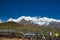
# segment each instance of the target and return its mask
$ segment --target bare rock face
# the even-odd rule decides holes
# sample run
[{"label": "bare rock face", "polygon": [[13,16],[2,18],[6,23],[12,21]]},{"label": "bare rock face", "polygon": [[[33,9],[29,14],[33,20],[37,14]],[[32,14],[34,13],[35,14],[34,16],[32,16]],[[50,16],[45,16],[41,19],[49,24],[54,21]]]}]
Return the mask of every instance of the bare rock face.
[{"label": "bare rock face", "polygon": [[33,26],[38,27],[36,26],[41,26],[37,24],[34,24],[31,20],[27,21],[24,19],[22,19],[19,23],[18,21],[19,24],[30,27]]},{"label": "bare rock face", "polygon": [[58,29],[60,29],[60,22],[55,22],[53,21],[49,23],[48,27]]}]

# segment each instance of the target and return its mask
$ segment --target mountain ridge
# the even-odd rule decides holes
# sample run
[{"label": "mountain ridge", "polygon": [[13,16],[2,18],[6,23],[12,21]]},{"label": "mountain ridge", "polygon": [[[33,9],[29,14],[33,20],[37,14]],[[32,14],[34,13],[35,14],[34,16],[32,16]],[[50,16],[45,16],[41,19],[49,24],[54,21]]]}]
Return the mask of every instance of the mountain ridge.
[{"label": "mountain ridge", "polygon": [[[47,26],[48,27],[48,26],[52,28],[56,28],[59,29],[60,28],[60,20],[54,19],[52,18],[43,17],[41,18],[42,17],[38,18],[38,17],[22,16],[16,19],[10,18],[6,22],[11,22],[12,21],[12,22],[15,22],[19,24],[24,25],[24,26],[36,26],[37,27],[37,26]],[[3,22],[0,22],[3,23]],[[2,20],[1,20],[2,21]]]},{"label": "mountain ridge", "polygon": [[25,21],[29,21],[29,20],[35,24],[42,25],[49,25],[49,23],[53,21],[56,22],[60,22],[60,20],[58,20],[51,18],[44,17],[40,18],[36,17],[24,16],[22,16],[16,19],[10,18],[8,21],[20,22],[23,18]]}]

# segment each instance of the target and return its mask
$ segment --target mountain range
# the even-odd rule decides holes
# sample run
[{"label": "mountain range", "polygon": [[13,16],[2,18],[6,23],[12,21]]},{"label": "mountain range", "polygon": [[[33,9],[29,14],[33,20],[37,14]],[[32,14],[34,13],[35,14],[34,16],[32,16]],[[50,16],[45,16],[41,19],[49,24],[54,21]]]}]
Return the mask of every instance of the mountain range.
[{"label": "mountain range", "polygon": [[[22,16],[16,19],[10,18],[9,18],[6,22],[15,22],[22,25],[27,26],[36,26],[37,27],[42,26],[51,28],[60,29],[60,20],[55,19],[51,18],[43,17],[34,17],[26,16]],[[4,21],[0,20],[0,23],[5,23]]]}]

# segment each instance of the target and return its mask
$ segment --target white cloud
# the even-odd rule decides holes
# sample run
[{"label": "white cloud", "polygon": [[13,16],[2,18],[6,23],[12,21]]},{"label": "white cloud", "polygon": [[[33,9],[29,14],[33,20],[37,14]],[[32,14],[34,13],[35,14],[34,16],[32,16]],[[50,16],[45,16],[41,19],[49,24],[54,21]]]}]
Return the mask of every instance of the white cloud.
[{"label": "white cloud", "polygon": [[4,21],[3,22],[0,18],[0,23],[3,23]]}]

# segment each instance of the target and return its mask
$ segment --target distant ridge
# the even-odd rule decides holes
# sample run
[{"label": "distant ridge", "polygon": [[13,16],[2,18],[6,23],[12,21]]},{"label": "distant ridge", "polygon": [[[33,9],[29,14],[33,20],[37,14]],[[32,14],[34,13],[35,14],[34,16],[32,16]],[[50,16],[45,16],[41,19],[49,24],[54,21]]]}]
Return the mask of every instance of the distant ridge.
[{"label": "distant ridge", "polygon": [[8,18],[10,19],[6,21],[13,21],[18,23],[21,22],[22,18],[23,19],[26,21],[30,21],[30,23],[32,23],[40,25],[40,26],[45,25],[46,26],[50,24],[50,22],[53,22],[51,21],[56,22],[60,22],[60,20],[54,19],[53,18],[41,17],[40,18],[36,17],[24,16],[22,16],[16,19],[10,18]]},{"label": "distant ridge", "polygon": [[[46,17],[39,17],[41,18],[35,17],[26,16],[22,16],[16,19],[10,18],[5,22],[15,22],[25,26],[47,26],[53,28],[58,28],[56,29],[60,28],[60,20],[55,19]],[[1,21],[0,19],[0,23],[3,23],[2,19]]]}]

